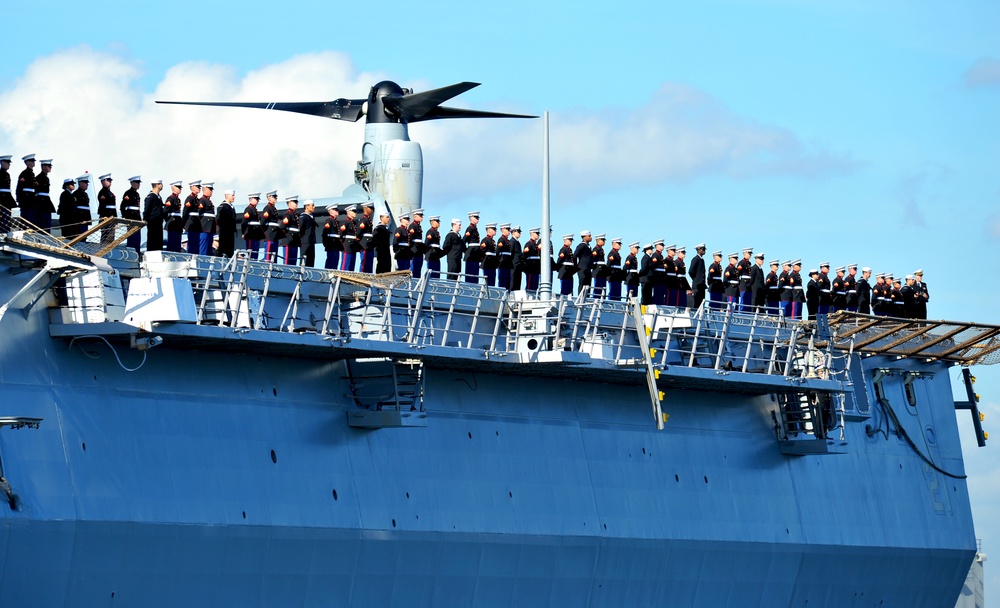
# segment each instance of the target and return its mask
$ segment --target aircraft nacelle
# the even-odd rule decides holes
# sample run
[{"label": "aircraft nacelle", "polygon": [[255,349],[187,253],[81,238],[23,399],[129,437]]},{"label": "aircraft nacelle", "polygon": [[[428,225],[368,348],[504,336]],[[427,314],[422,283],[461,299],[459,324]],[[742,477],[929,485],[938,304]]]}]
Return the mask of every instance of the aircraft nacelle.
[{"label": "aircraft nacelle", "polygon": [[421,207],[423,175],[422,149],[417,142],[409,141],[406,124],[377,123],[366,125],[366,140],[362,150],[362,166],[364,170],[356,173],[356,181],[370,192],[381,196],[389,206],[394,221],[403,213],[408,213]]},{"label": "aircraft nacelle", "polygon": [[421,207],[423,172],[422,153],[419,144],[409,141],[407,125],[414,122],[459,118],[536,118],[532,116],[446,107],[442,103],[479,85],[472,82],[464,82],[418,93],[390,81],[381,81],[371,88],[367,99],[353,99],[339,98],[331,101],[309,102],[204,102],[160,101],[156,103],[207,106],[249,108],[285,111],[351,122],[366,117],[365,138],[361,159],[355,172],[355,183],[344,190],[344,196],[331,199],[331,204],[344,205],[372,202],[377,207],[384,203],[392,214],[393,225],[398,216]]}]

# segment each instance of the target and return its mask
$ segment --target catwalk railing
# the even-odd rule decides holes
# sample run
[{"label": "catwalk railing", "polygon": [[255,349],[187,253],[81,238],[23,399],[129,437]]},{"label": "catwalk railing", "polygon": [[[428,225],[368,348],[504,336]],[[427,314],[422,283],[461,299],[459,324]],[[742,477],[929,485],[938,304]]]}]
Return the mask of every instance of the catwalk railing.
[{"label": "catwalk railing", "polygon": [[428,278],[411,279],[408,272],[377,275],[271,264],[240,255],[230,259],[161,252],[147,257],[144,274],[153,277],[186,279],[191,286],[199,324],[254,330],[303,333],[312,331],[340,344],[361,340],[404,343],[416,350],[437,347],[460,353],[476,352],[489,361],[516,363],[542,362],[548,352],[580,354],[572,362],[628,372],[643,372],[645,357],[636,333],[643,330],[648,340],[650,362],[656,370],[701,369],[715,378],[736,375],[806,380],[831,378],[832,345],[820,351],[801,324],[761,313],[743,314],[731,310],[691,309],[652,306],[641,308],[642,328],[637,328],[632,312],[633,303],[581,296],[540,300],[525,292],[513,292],[479,283]]}]

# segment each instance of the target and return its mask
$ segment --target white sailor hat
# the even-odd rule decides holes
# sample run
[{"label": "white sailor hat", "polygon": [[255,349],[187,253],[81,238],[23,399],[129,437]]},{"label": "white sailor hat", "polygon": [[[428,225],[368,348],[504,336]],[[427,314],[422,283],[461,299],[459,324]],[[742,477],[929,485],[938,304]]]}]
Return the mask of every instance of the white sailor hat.
[{"label": "white sailor hat", "polygon": [[434,215],[436,216],[431,216],[429,219],[430,222],[436,222],[434,221],[440,222],[440,216],[438,215]]},{"label": "white sailor hat", "polygon": [[273,190],[266,193],[267,198],[268,197],[272,197],[277,198],[277,190]]},{"label": "white sailor hat", "polygon": [[912,273],[915,275],[923,276],[924,272],[922,269],[917,269],[919,270],[916,270]]},{"label": "white sailor hat", "polygon": [[[76,180],[73,178],[66,178],[62,181],[64,186],[71,183],[75,184]],[[3,160],[1,156],[0,160]]]},{"label": "white sailor hat", "polygon": [[753,248],[751,247],[747,247],[742,250],[744,254],[745,253],[751,253],[753,252]]},{"label": "white sailor hat", "polygon": [[795,266],[801,266],[802,264],[802,263],[801,259],[796,259],[792,261],[792,265]]},{"label": "white sailor hat", "polygon": [[390,217],[390,213],[386,211],[382,211],[381,213],[380,211],[380,217]]},{"label": "white sailor hat", "polygon": [[574,240],[574,235],[572,234],[566,234],[561,237],[565,240],[570,240],[570,241]]},{"label": "white sailor hat", "polygon": [[86,173],[77,178],[76,181],[79,182],[88,182],[89,184],[90,178],[90,174]]},{"label": "white sailor hat", "polygon": [[866,266],[861,269],[863,273],[866,272],[871,272],[871,268]]},{"label": "white sailor hat", "polygon": [[606,234],[602,233],[595,236],[595,240],[602,240],[606,241]]},{"label": "white sailor hat", "polygon": [[214,190],[214,182],[202,182],[201,184],[202,188],[205,188]]},{"label": "white sailor hat", "polygon": [[260,199],[261,193],[259,192],[255,192],[253,193],[249,193],[248,195],[248,199]]},{"label": "white sailor hat", "polygon": [[40,161],[40,164],[44,166],[46,165],[48,166],[52,166],[54,160],[50,159],[45,159]]},{"label": "white sailor hat", "polygon": [[[458,218],[452,218],[451,222],[453,226],[454,225],[456,224],[461,225],[462,222],[463,221]],[[382,215],[386,215],[388,214],[384,214]]]},{"label": "white sailor hat", "polygon": [[907,274],[905,277],[906,280],[915,280],[915,279],[914,275]]},{"label": "white sailor hat", "polygon": [[[141,177],[140,175],[136,175],[131,177],[127,180],[130,182],[142,182]],[[211,183],[207,184],[206,185],[206,186],[211,187]]]},{"label": "white sailor hat", "polygon": [[224,195],[234,195],[235,197],[236,192],[234,189],[228,189],[224,191]]},{"label": "white sailor hat", "polygon": [[778,259],[774,259],[769,261],[769,265],[774,266],[780,266],[780,262]]},{"label": "white sailor hat", "polygon": [[303,201],[303,206],[306,207],[311,205],[315,205],[314,200],[312,199],[305,199],[307,200]]},{"label": "white sailor hat", "polygon": [[622,244],[623,242],[623,238],[621,237],[617,237],[613,239],[612,238],[612,243]]},{"label": "white sailor hat", "polygon": [[163,184],[163,180],[159,178],[157,178],[150,181],[151,186],[152,185],[158,184],[162,185]]},{"label": "white sailor hat", "polygon": [[468,214],[468,215],[471,219],[471,217],[479,218],[480,214],[480,212],[478,211],[470,211]]},{"label": "white sailor hat", "polygon": [[511,232],[515,232],[519,233],[522,232],[520,225],[515,225],[511,227]]},{"label": "white sailor hat", "polygon": [[201,180],[197,180],[190,182],[187,184],[191,187],[198,187],[200,188],[202,184]]},{"label": "white sailor hat", "polygon": [[183,185],[183,181],[181,180],[176,180],[170,183],[171,186],[175,186],[180,187]]},{"label": "white sailor hat", "polygon": [[580,236],[583,237],[592,235],[590,234],[592,233],[588,230],[584,230],[580,232]]},{"label": "white sailor hat", "polygon": [[820,265],[820,269],[824,268],[829,268],[830,266],[830,262],[821,262]]},{"label": "white sailor hat", "polygon": [[675,245],[677,244],[672,244],[670,245],[665,247],[666,250],[671,251],[676,251],[677,246]]},{"label": "white sailor hat", "polygon": [[640,247],[640,243],[638,242],[632,242],[631,244],[630,242],[629,248],[638,248]]},{"label": "white sailor hat", "polygon": [[706,249],[706,244],[703,242],[696,245],[695,244],[695,249]]},{"label": "white sailor hat", "polygon": [[491,229],[496,230],[497,226],[497,223],[493,222],[495,223],[487,223],[485,226],[486,229],[489,230]]},{"label": "white sailor hat", "polygon": [[509,231],[511,224],[509,223],[501,223],[499,227],[500,227],[501,230],[506,229],[508,229]]},{"label": "white sailor hat", "polygon": [[664,240],[662,239],[658,239],[660,240],[654,240],[652,244],[653,244],[654,247],[658,245],[662,245],[664,244]]},{"label": "white sailor hat", "polygon": [[1,156],[0,157],[0,161],[6,161],[10,162],[12,158],[12,155],[3,155]]},{"label": "white sailor hat", "polygon": [[816,269],[810,269],[809,274],[808,272],[809,276],[819,274],[819,271]]},{"label": "white sailor hat", "polygon": [[424,209],[420,208],[422,209],[416,209],[411,212],[413,216],[419,215],[422,216],[424,215]]},{"label": "white sailor hat", "polygon": [[22,157],[22,161],[31,161],[35,160],[35,154],[34,153],[30,154],[29,154]]},{"label": "white sailor hat", "polygon": [[108,174],[101,175],[98,179],[101,181],[109,180],[110,182],[112,179],[112,174],[110,173],[106,173]]},{"label": "white sailor hat", "polygon": [[755,258],[758,259],[763,259],[765,258],[765,254],[763,252],[759,252],[761,253],[756,254]]},{"label": "white sailor hat", "polygon": [[734,253],[730,253],[728,257],[731,258],[735,258],[739,257],[739,256],[738,252],[732,252]]},{"label": "white sailor hat", "polygon": [[286,197],[286,202],[296,201],[297,202],[299,197],[297,196],[299,195],[294,195]]},{"label": "white sailor hat", "polygon": [[649,250],[654,248],[654,246],[650,243],[648,243],[643,246],[643,251]]},{"label": "white sailor hat", "polygon": [[349,205],[343,210],[346,212],[356,212],[356,205],[352,204],[353,205]]}]

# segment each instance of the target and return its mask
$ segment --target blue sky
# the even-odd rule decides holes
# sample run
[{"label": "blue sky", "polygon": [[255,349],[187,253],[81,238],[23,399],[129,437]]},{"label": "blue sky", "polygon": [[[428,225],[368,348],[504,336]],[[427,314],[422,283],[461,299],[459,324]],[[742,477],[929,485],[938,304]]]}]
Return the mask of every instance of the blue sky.
[{"label": "blue sky", "polygon": [[[779,0],[594,3],[334,3],[306,1],[255,5],[231,2],[68,2],[57,0],[45,4],[7,3],[0,49],[0,154],[33,152],[55,157],[58,177],[90,172],[140,173],[174,179],[209,178],[243,193],[274,188],[308,197],[334,196],[347,184],[362,140],[359,126],[298,116],[154,107],[152,99],[317,100],[365,96],[370,85],[383,77],[420,90],[472,79],[484,85],[450,102],[454,106],[528,113],[552,112],[552,193],[556,234],[587,229],[644,241],[656,239],[733,250],[750,245],[775,257],[867,265],[903,274],[925,268],[933,317],[1000,324],[1000,286],[987,270],[1000,241],[1000,2],[823,2]],[[482,209],[484,220],[539,224],[541,121],[443,121],[414,125],[410,136],[425,148],[425,207],[446,217]],[[978,530],[987,552],[1000,547],[1000,471],[990,448],[966,448]],[[1000,417],[1000,371],[977,369],[989,430]],[[990,588],[1000,589],[1000,570],[986,565]]]}]

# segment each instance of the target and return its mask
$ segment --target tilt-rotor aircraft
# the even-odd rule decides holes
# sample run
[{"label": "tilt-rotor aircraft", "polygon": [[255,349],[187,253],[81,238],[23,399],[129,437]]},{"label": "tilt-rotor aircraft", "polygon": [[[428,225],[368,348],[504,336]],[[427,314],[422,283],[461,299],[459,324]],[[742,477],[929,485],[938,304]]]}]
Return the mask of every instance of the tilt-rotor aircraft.
[{"label": "tilt-rotor aircraft", "polygon": [[278,110],[352,122],[366,117],[365,139],[355,173],[355,183],[347,188],[339,202],[344,204],[372,202],[377,210],[388,206],[394,222],[399,215],[421,207],[423,176],[422,153],[419,143],[409,140],[408,127],[409,123],[452,118],[538,118],[534,116],[445,107],[441,104],[479,85],[479,83],[465,82],[418,93],[391,81],[383,81],[372,86],[366,99],[338,99],[331,101],[307,102],[216,102],[160,101],[156,103]]}]

